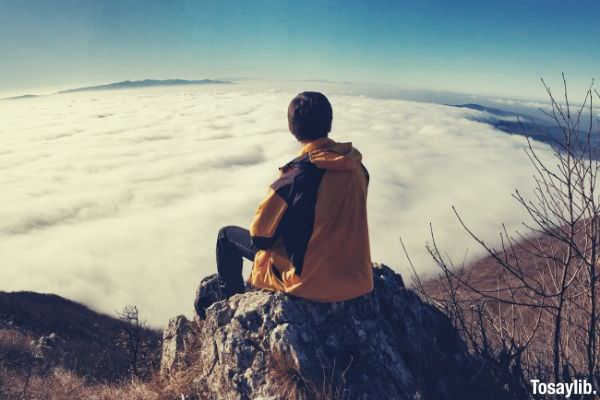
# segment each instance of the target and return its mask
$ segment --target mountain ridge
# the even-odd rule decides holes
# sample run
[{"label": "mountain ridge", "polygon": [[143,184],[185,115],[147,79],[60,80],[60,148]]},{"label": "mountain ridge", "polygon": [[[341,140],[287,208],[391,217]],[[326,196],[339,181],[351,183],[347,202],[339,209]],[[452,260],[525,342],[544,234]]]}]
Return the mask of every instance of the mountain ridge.
[{"label": "mountain ridge", "polygon": [[[478,122],[487,124],[503,132],[513,135],[525,136],[535,141],[545,143],[556,148],[560,148],[564,143],[564,133],[561,127],[550,121],[547,121],[530,115],[486,106],[475,103],[467,103],[465,104],[446,104],[446,106],[479,111],[483,115],[474,116],[466,116],[467,119]],[[577,130],[577,146],[583,147],[586,140],[586,133],[582,130]]]},{"label": "mountain ridge", "polygon": [[156,79],[146,79],[142,80],[128,80],[106,84],[69,89],[59,91],[57,94],[75,93],[80,92],[104,90],[111,90],[126,89],[150,87],[169,86],[198,85],[221,84],[232,84],[232,81],[207,79],[197,80],[173,79],[158,80]]}]

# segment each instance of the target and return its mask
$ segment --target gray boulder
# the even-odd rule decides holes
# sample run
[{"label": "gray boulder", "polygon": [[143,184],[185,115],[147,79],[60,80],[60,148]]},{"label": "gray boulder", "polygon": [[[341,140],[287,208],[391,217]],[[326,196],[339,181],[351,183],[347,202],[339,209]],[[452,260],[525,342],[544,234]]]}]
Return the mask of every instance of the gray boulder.
[{"label": "gray boulder", "polygon": [[163,333],[162,350],[160,369],[160,375],[167,376],[181,366],[187,366],[188,363],[186,358],[190,352],[189,347],[193,341],[192,323],[184,316],[182,315],[170,320]]},{"label": "gray boulder", "polygon": [[[213,304],[206,310],[206,318],[182,330],[180,335],[187,335],[181,342],[193,343],[176,356],[194,370],[194,395],[200,398],[215,399],[400,399],[501,399],[506,397],[491,382],[481,364],[469,356],[465,345],[446,317],[438,310],[422,301],[413,291],[405,288],[401,277],[386,266],[374,266],[375,289],[372,293],[350,301],[333,303],[315,303],[281,293],[253,290]],[[175,322],[169,329],[172,334],[165,336],[165,346],[169,347],[179,340]],[[215,280],[215,276],[203,281],[204,286]]]},{"label": "gray boulder", "polygon": [[64,356],[64,349],[65,341],[54,332],[48,335],[44,335],[35,340],[31,342],[33,356],[37,359],[44,359],[49,362],[56,362],[60,358]]}]

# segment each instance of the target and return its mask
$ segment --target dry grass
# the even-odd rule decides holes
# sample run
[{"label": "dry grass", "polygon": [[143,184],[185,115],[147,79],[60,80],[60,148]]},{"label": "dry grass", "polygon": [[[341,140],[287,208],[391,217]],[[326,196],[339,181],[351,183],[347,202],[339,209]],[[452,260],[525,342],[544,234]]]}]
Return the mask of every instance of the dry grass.
[{"label": "dry grass", "polygon": [[61,366],[48,365],[43,359],[36,359],[33,354],[34,350],[34,337],[17,329],[0,329],[0,400],[116,400],[164,400],[183,399],[191,399],[192,385],[195,368],[182,368],[174,373],[169,379],[164,379],[156,372],[148,379],[127,379],[116,382],[96,382]]},{"label": "dry grass", "polygon": [[121,400],[157,400],[192,399],[191,392],[191,380],[183,379],[176,379],[166,380],[156,376],[147,381],[135,380],[118,384],[89,384],[82,378],[69,371],[59,368],[44,376],[40,375],[29,376],[0,366],[0,399],[23,400]]},{"label": "dry grass", "polygon": [[32,342],[33,338],[17,330],[11,329],[0,329],[0,365],[3,364],[9,368],[18,368],[25,365],[31,364],[33,361],[33,347]]},{"label": "dry grass", "polygon": [[160,399],[146,384],[132,383],[121,386],[97,385],[87,385],[83,379],[66,370],[56,369],[50,374],[46,376],[29,376],[4,369],[0,373],[0,398],[5,399],[38,400],[44,399],[53,400],[72,399],[77,400],[82,399]]}]

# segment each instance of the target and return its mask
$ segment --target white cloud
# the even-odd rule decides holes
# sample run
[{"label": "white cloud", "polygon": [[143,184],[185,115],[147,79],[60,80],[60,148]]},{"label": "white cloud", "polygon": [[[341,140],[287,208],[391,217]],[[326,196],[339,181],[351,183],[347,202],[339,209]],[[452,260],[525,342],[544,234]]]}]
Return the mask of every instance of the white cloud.
[{"label": "white cloud", "polygon": [[[218,227],[231,224],[248,226],[258,203],[277,174],[277,167],[296,155],[298,145],[287,131],[286,108],[295,93],[290,90],[256,90],[237,85],[228,87],[186,87],[73,94],[0,102],[0,188],[0,289],[53,292],[110,312],[135,302],[153,325],[161,325],[175,313],[190,313],[196,286],[202,277],[215,271],[214,244]],[[338,94],[330,96],[334,109],[334,139],[353,142],[362,153],[372,177],[369,196],[370,230],[374,260],[388,263],[408,277],[399,239],[402,235],[420,272],[435,270],[424,248],[431,220],[441,245],[458,259],[471,247],[470,259],[480,254],[453,217],[450,205],[456,205],[472,228],[493,243],[501,222],[515,228],[524,216],[509,195],[514,188],[526,189],[531,183],[529,166],[523,153],[524,138],[500,133],[487,125],[466,119],[476,111],[423,103]]]}]

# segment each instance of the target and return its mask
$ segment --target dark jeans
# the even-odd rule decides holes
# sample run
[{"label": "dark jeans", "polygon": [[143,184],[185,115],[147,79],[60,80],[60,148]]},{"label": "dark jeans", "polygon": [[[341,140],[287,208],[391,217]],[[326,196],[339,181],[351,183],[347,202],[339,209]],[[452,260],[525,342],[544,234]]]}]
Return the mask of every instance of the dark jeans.
[{"label": "dark jeans", "polygon": [[252,244],[250,234],[248,230],[237,226],[228,226],[220,229],[217,240],[216,249],[216,253],[217,267],[220,287],[224,296],[227,298],[235,294],[244,292],[245,286],[242,273],[243,265],[243,258],[253,261],[256,254],[257,250]]},{"label": "dark jeans", "polygon": [[252,244],[250,234],[248,230],[234,226],[228,226],[219,230],[216,246],[216,254],[218,275],[217,279],[210,277],[205,278],[201,283],[194,305],[197,312],[201,319],[205,319],[205,310],[215,302],[229,297],[235,294],[244,292],[245,288],[242,271],[243,269],[243,258],[253,261],[257,250]]}]

